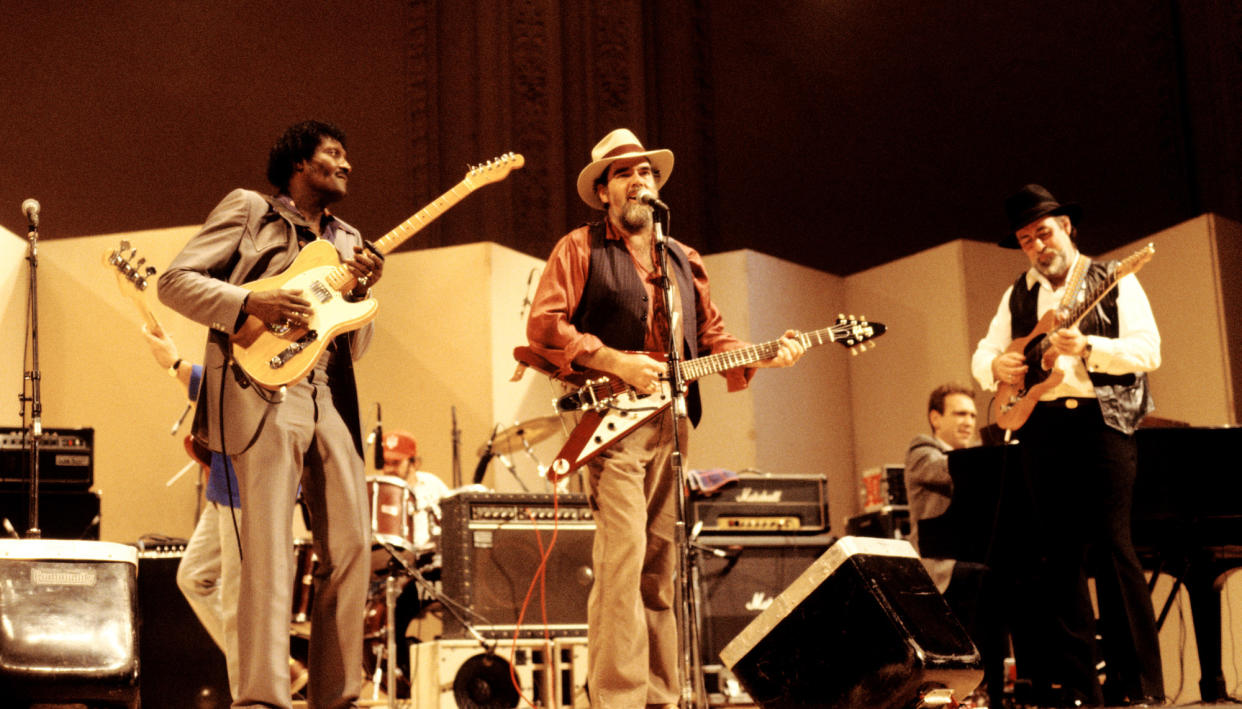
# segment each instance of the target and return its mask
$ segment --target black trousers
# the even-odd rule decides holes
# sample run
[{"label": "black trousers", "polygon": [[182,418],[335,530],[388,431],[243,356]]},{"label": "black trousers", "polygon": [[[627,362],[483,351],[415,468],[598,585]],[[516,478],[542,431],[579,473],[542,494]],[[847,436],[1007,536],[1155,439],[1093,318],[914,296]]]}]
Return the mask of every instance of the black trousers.
[{"label": "black trousers", "polygon": [[[1037,692],[1056,688],[1093,704],[1122,702],[1143,697],[1164,697],[1158,639],[1150,595],[1131,540],[1131,512],[1136,466],[1134,438],[1105,426],[1095,399],[1064,399],[1038,405],[1028,422],[1018,431],[1021,447],[1021,492],[1030,529],[1020,546],[1013,570],[1021,576],[1016,586],[1024,611],[1013,619],[1015,657],[1020,675],[1031,680]],[[1097,627],[1088,589],[1088,575],[1096,579],[1101,644],[1096,642]],[[1105,686],[1099,684],[1096,666],[1099,659],[1105,660]]]}]

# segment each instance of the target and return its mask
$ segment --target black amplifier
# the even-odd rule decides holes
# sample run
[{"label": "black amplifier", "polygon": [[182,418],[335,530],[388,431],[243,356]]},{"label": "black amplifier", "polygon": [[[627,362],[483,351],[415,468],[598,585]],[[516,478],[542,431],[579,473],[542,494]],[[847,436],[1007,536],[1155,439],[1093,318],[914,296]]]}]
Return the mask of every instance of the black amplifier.
[{"label": "black amplifier", "polygon": [[692,527],[701,522],[701,533],[754,533],[765,534],[795,532],[820,533],[829,531],[826,500],[826,475],[780,474],[743,472],[738,474],[738,481],[729,483],[709,497],[697,497],[691,500],[689,512]]},{"label": "black amplifier", "polygon": [[[83,490],[89,489],[93,484],[93,450],[94,428],[44,429],[39,442],[39,470],[41,489],[49,488]],[[30,465],[28,431],[24,428],[0,427],[0,489],[12,489],[29,488]]]},{"label": "black amplifier", "polygon": [[[553,501],[552,494],[468,493],[453,495],[440,501],[441,513],[442,591],[469,611],[461,614],[479,634],[492,638],[512,637],[527,591],[556,529],[557,539],[545,566],[547,628],[551,636],[585,636],[587,627],[586,616],[587,598],[594,579],[591,561],[595,522],[585,494],[561,494]],[[544,627],[538,589],[532,594],[519,633],[523,637],[542,637]],[[450,614],[444,614],[444,634],[447,639],[471,637],[466,628]]]}]

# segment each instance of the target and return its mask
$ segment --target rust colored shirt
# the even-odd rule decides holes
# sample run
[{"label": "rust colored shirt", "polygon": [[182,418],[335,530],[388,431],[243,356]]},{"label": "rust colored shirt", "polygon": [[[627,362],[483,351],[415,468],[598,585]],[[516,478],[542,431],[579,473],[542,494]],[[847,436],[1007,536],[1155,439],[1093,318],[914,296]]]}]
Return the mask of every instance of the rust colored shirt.
[{"label": "rust colored shirt", "polygon": [[[582,226],[563,237],[554,247],[538,284],[527,325],[527,336],[532,349],[557,367],[560,374],[569,374],[573,363],[599,350],[604,343],[593,334],[579,331],[570,321],[581,298],[588,276],[591,252],[589,226]],[[701,257],[696,250],[678,242],[686,254],[693,277],[698,328],[697,341],[700,356],[741,348],[750,345],[726,332],[720,312],[711,301],[707,276]],[[646,290],[648,309],[647,323],[656,323],[660,320],[653,311],[656,304],[664,301],[658,294],[654,276],[639,265],[639,259],[634,258],[635,269]],[[754,368],[738,368],[724,372],[730,392],[745,388],[754,372]],[[663,343],[653,328],[649,328],[646,339],[650,350],[663,350]],[[611,223],[607,222],[606,239],[622,239]]]}]

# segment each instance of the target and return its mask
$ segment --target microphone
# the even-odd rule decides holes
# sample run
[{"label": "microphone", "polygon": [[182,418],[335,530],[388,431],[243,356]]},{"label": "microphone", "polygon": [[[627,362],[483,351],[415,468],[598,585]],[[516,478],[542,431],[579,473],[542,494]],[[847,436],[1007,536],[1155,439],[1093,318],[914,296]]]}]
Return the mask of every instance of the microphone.
[{"label": "microphone", "polygon": [[40,205],[38,201],[32,198],[25,199],[21,206],[22,211],[27,218],[29,229],[34,230],[38,228],[39,218]]},{"label": "microphone", "polygon": [[381,406],[377,401],[377,420],[375,428],[374,453],[374,463],[377,470],[382,470],[384,467],[384,460],[383,449],[384,445],[381,418]]},{"label": "microphone", "polygon": [[635,197],[637,201],[649,206],[665,211],[669,211],[668,206],[664,203],[652,192],[646,189],[640,189]]}]

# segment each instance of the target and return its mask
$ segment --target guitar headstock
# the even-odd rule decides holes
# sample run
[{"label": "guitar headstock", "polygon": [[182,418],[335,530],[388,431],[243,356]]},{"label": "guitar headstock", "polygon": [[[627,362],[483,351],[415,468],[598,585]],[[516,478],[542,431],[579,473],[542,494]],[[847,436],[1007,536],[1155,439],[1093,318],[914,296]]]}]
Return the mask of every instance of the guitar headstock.
[{"label": "guitar headstock", "polygon": [[870,322],[864,317],[860,318],[853,315],[847,316],[840,313],[836,322],[830,329],[834,341],[839,343],[848,348],[855,355],[874,347],[872,340],[881,335],[887,330],[883,323]]},{"label": "guitar headstock", "polygon": [[1128,256],[1117,264],[1114,276],[1118,279],[1136,272],[1154,256],[1154,243],[1149,243]]},{"label": "guitar headstock", "polygon": [[132,248],[128,240],[120,240],[119,248],[104,253],[104,264],[113,268],[118,280],[118,284],[127,283],[139,291],[145,291],[156,273],[155,267],[147,265],[145,257],[137,258],[137,248]]},{"label": "guitar headstock", "polygon": [[506,178],[511,171],[519,169],[524,166],[524,156],[510,152],[492,159],[483,164],[472,166],[467,174],[466,179],[471,182],[477,182],[480,186],[500,181]]},{"label": "guitar headstock", "polygon": [[105,252],[103,257],[104,265],[110,269],[116,278],[117,285],[123,295],[132,301],[149,327],[154,330],[159,329],[159,323],[145,301],[145,295],[156,273],[156,268],[146,264],[146,257],[138,257],[136,248],[132,248],[128,240],[121,240],[117,249]]}]

